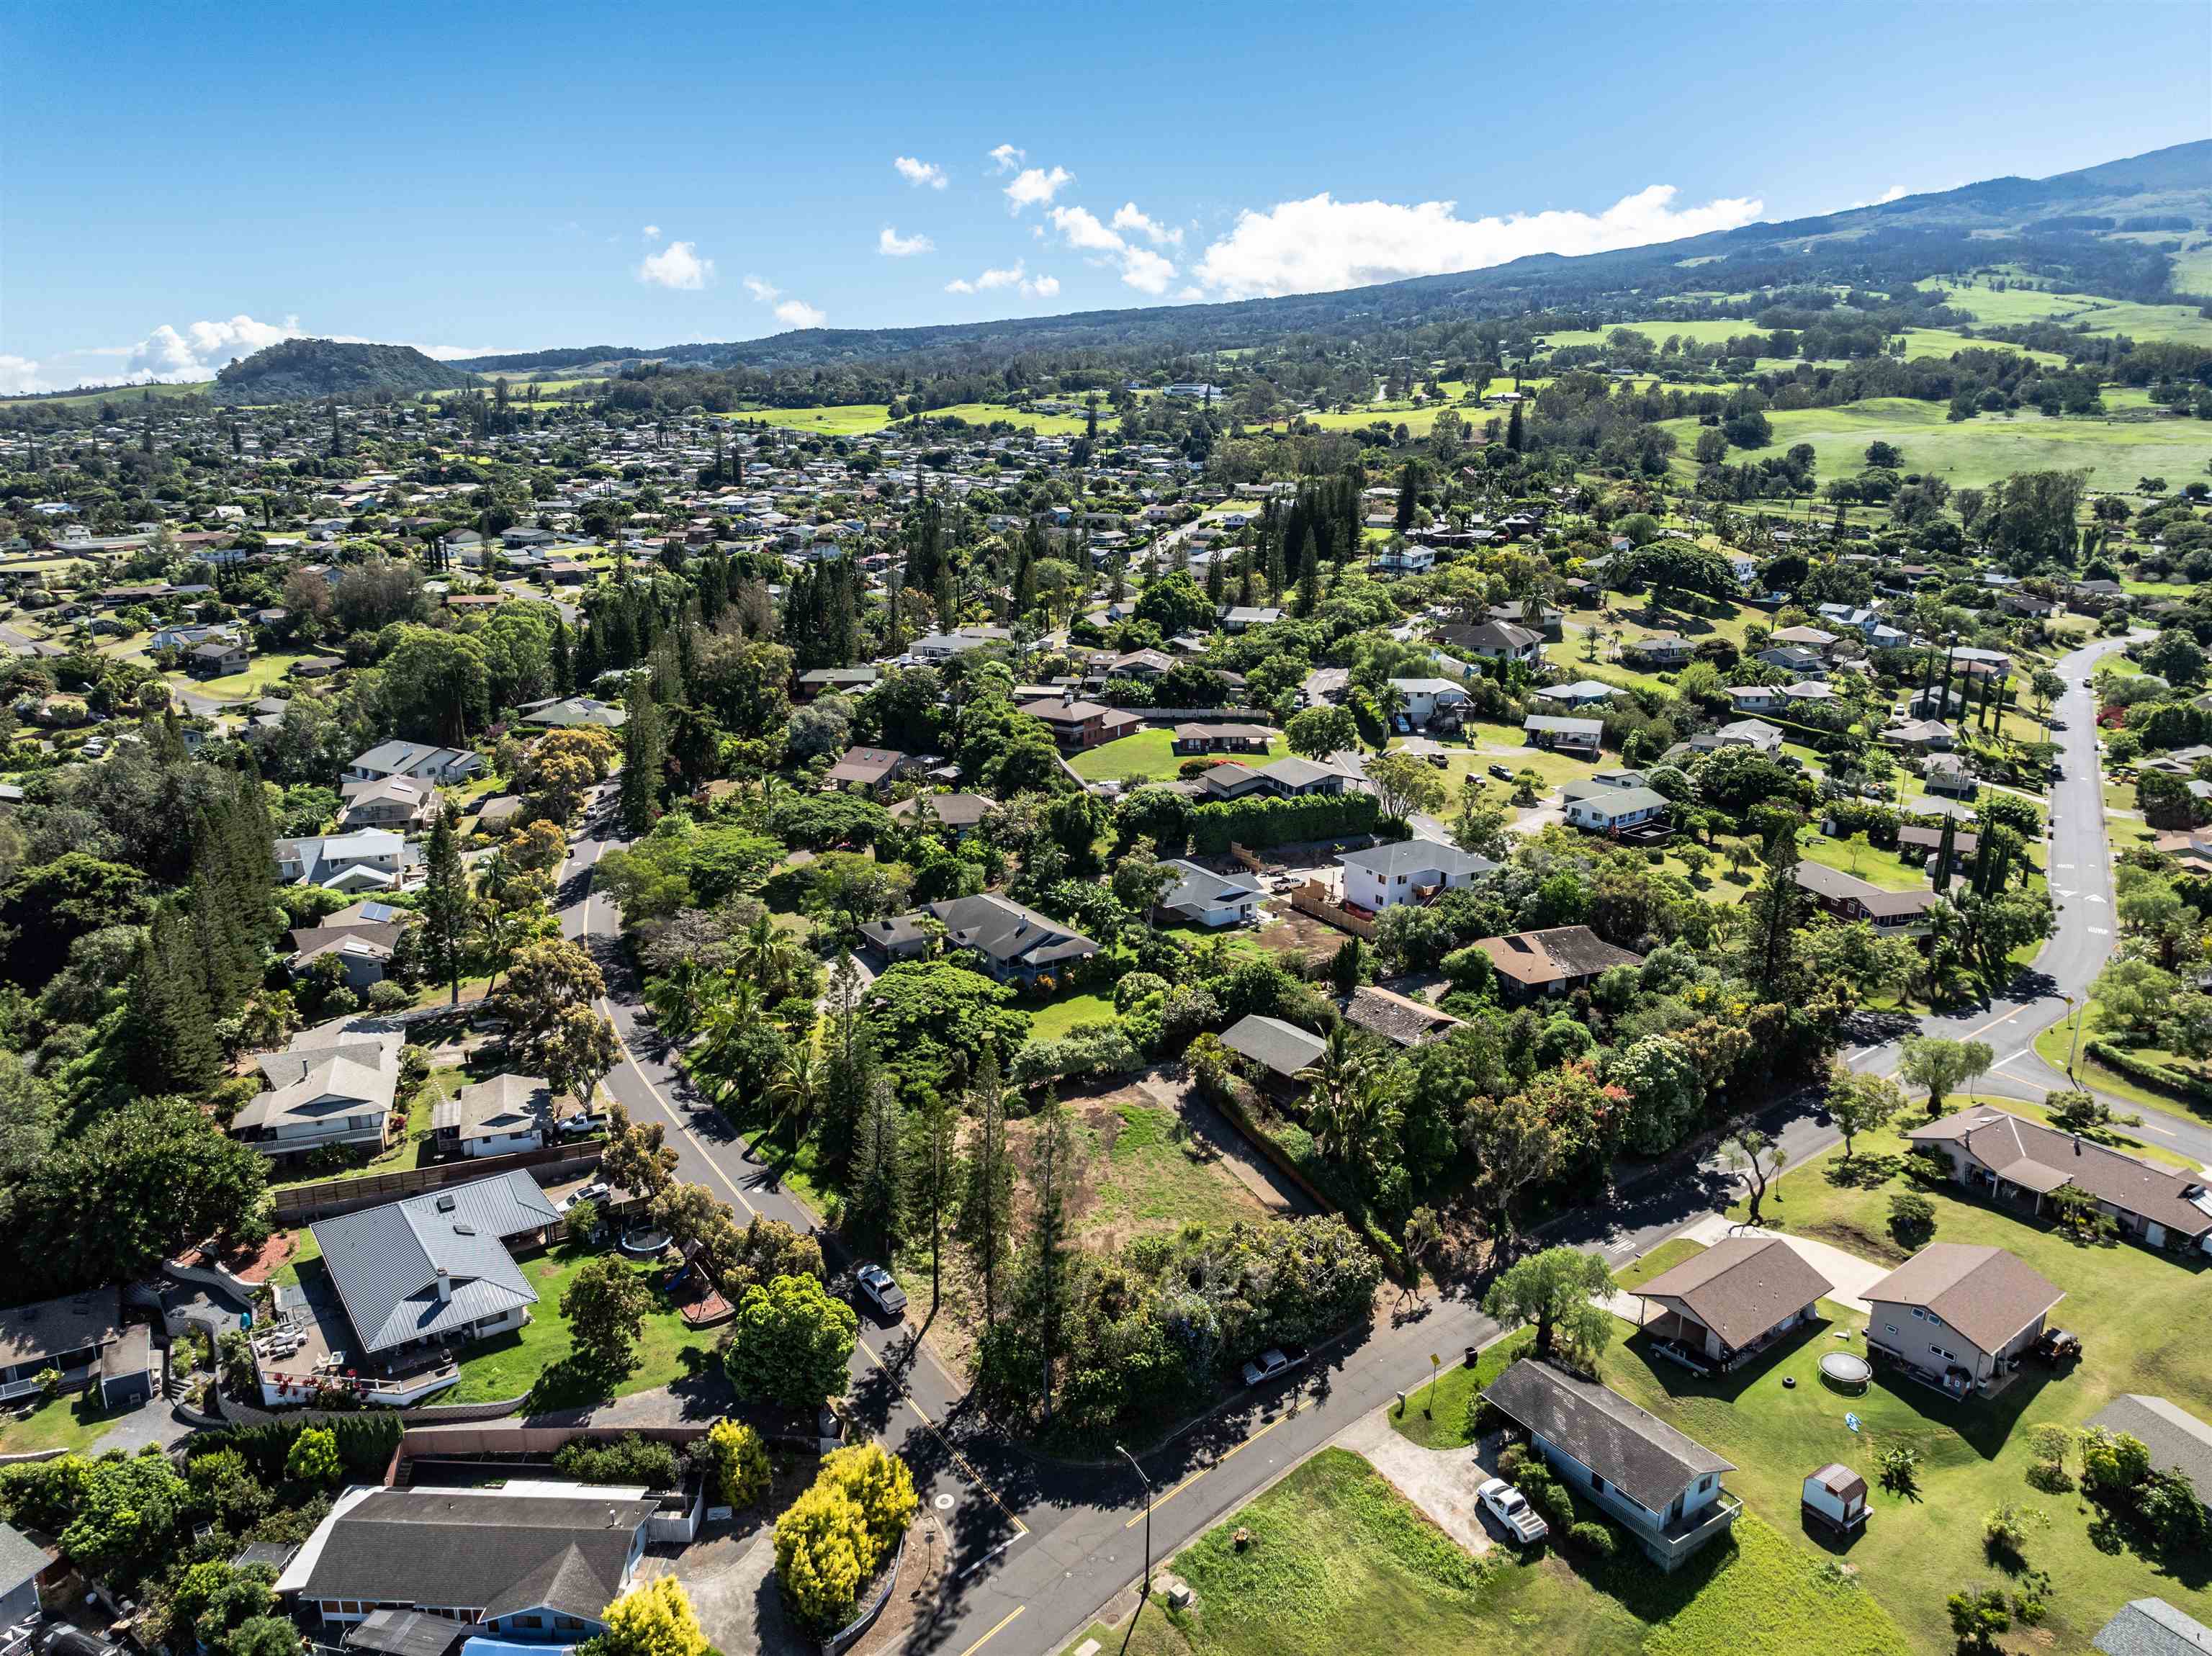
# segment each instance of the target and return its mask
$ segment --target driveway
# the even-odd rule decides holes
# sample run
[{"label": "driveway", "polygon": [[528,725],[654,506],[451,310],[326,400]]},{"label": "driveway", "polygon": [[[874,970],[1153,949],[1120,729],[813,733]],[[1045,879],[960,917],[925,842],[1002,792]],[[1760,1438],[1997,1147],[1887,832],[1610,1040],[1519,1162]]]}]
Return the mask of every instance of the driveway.
[{"label": "driveway", "polygon": [[736,1526],[720,1525],[703,1527],[698,1538],[681,1550],[656,1545],[639,1564],[640,1580],[672,1574],[683,1586],[711,1646],[726,1656],[813,1656],[819,1645],[802,1634],[786,1611],[775,1577],[774,1526],[760,1518]]},{"label": "driveway", "polygon": [[1869,1312],[1865,1291],[1890,1273],[1890,1267],[1864,1260],[1834,1246],[1803,1236],[1787,1235],[1761,1228],[1731,1222],[1723,1214],[1710,1214],[1679,1234],[1708,1247],[1731,1237],[1779,1238],[1834,1284],[1826,1298],[1862,1314]]},{"label": "driveway", "polygon": [[1494,1544],[1480,1516],[1474,1490],[1491,1475],[1479,1465],[1480,1445],[1445,1451],[1431,1450],[1416,1445],[1391,1429],[1389,1407],[1368,1412],[1337,1438],[1334,1445],[1361,1455],[1429,1518],[1478,1558],[1486,1554]]}]

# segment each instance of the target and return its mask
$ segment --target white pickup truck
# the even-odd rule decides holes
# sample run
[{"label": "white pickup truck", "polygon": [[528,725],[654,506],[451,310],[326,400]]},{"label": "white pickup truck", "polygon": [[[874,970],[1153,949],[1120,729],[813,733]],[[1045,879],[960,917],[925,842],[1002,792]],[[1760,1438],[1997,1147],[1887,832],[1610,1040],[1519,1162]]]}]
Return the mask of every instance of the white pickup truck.
[{"label": "white pickup truck", "polygon": [[1520,1543],[1529,1544],[1542,1538],[1549,1532],[1547,1522],[1534,1511],[1520,1491],[1503,1478],[1491,1478],[1480,1485],[1477,1492],[1478,1500]]}]

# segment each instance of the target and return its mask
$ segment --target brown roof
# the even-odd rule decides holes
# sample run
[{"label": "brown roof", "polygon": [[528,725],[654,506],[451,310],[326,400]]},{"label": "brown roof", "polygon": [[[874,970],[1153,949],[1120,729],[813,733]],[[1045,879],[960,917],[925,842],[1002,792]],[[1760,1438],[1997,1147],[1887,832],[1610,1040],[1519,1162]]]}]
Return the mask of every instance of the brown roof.
[{"label": "brown roof", "polygon": [[1913,1130],[1905,1135],[1914,1143],[1960,1143],[1978,1162],[2014,1184],[2045,1192],[2069,1184],[2112,1207],[2155,1222],[2180,1235],[2195,1238],[2212,1230],[2212,1198],[2189,1198],[2189,1190],[2203,1191],[2203,1179],[2151,1164],[2113,1149],[1990,1107],[1978,1105]]},{"label": "brown roof", "polygon": [[1986,1352],[1995,1352],[2054,1307],[2065,1294],[2014,1255],[1995,1247],[1935,1242],[1866,1291],[1866,1300],[1924,1307]]},{"label": "brown roof", "polygon": [[1586,925],[1571,925],[1477,940],[1477,945],[1484,949],[1501,973],[1526,986],[1539,986],[1568,980],[1593,976],[1616,965],[1641,965],[1643,956],[1604,942]]},{"label": "brown roof", "polygon": [[892,773],[907,758],[902,752],[856,747],[848,750],[825,775],[830,781],[848,781],[875,782]]},{"label": "brown roof", "polygon": [[1788,1316],[1816,1301],[1834,1285],[1785,1241],[1778,1238],[1729,1237],[1647,1282],[1636,1291],[1646,1298],[1671,1300],[1733,1348],[1752,1344]]},{"label": "brown roof", "polygon": [[1868,1492],[1868,1487],[1862,1477],[1840,1463],[1830,1463],[1812,1474],[1809,1479],[1840,1500],[1848,1501],[1854,1497],[1863,1497]]},{"label": "brown roof", "polygon": [[1054,700],[1044,700],[1024,705],[1018,711],[1052,724],[1082,724],[1095,719],[1103,719],[1112,711],[1101,704],[1082,701],[1070,703]]},{"label": "brown roof", "polygon": [[1442,1037],[1460,1026],[1461,1021],[1431,1004],[1376,986],[1364,986],[1356,988],[1346,1016],[1353,1024],[1382,1034],[1401,1046],[1415,1046]]}]

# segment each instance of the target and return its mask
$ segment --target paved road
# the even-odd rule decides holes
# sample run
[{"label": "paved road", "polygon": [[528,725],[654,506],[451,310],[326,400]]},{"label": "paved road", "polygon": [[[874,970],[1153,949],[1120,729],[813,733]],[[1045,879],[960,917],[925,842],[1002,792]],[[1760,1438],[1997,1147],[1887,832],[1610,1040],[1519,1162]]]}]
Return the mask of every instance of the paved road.
[{"label": "paved road", "polygon": [[[950,1497],[943,1519],[956,1580],[908,1648],[957,1656],[1040,1656],[1057,1651],[1143,1572],[1143,1493],[1126,1463],[1079,1467],[1039,1461],[1011,1446],[966,1406],[959,1384],[926,1350],[908,1366],[885,1368],[895,1334],[868,1328],[854,1360],[854,1397],[864,1422],[913,1464],[927,1505]],[[1500,1331],[1474,1304],[1449,1294],[1383,1308],[1371,1327],[1322,1352],[1297,1382],[1248,1396],[1182,1436],[1139,1456],[1155,1493],[1152,1554],[1164,1558],[1403,1388],[1417,1390],[1435,1355],[1449,1364]],[[1963,1013],[1921,1021],[1924,1032],[1989,1040],[1999,1055],[1989,1087],[2033,1098],[2063,1082],[2033,1056],[2033,1036],[2063,1016],[2063,992],[2081,998],[2112,948],[2112,900],[2091,698],[2075,684],[2118,640],[2105,640],[2068,656],[2058,667],[2071,686],[2061,705],[2066,778],[2054,790],[2049,865],[2060,924],[2033,971],[2009,993]],[[813,1217],[781,1192],[712,1112],[697,1112],[637,1011],[636,982],[619,953],[612,905],[589,892],[588,869],[618,837],[596,799],[563,875],[563,931],[585,938],[609,976],[608,1005],[629,1052],[607,1084],[638,1119],[667,1122],[683,1174],[730,1198],[739,1209],[807,1226]],[[1618,1204],[1569,1216],[1547,1234],[1624,1263],[1733,1200],[1733,1175],[1713,1163],[1632,1191]],[[1764,1122],[1796,1162],[1838,1141],[1808,1095],[1778,1101]],[[2212,1127],[2191,1117],[2148,1113],[2142,1131],[2170,1147],[2212,1162]],[[1860,1070],[1893,1072],[1907,1027],[1871,1028],[1848,1060]]]}]

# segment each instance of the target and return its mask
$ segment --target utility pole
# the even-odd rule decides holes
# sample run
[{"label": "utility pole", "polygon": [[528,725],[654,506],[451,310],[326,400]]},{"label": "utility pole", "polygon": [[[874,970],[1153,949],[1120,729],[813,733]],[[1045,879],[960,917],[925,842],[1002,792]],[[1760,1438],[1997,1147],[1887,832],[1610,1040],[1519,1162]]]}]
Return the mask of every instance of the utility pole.
[{"label": "utility pole", "polygon": [[1146,1501],[1144,1550],[1145,1553],[1145,1564],[1140,1592],[1140,1603],[1149,1598],[1152,1574],[1152,1487],[1135,1457],[1117,1442],[1116,1448],[1128,1461],[1144,1487]]}]

